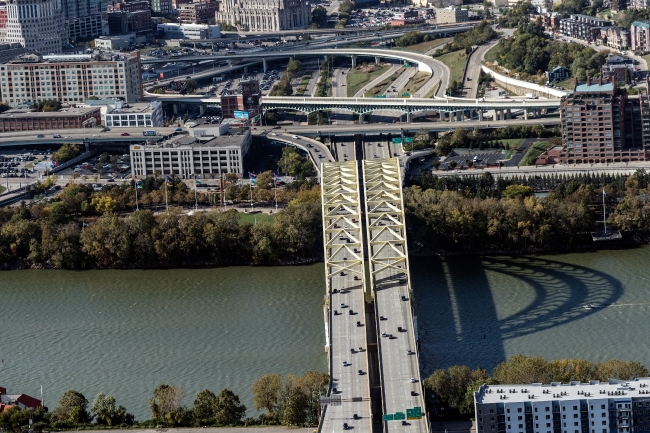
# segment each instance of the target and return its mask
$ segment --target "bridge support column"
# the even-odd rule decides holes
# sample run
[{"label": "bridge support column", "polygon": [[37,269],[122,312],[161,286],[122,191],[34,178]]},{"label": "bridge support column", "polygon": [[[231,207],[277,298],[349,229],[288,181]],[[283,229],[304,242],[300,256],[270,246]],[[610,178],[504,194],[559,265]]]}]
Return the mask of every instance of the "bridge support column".
[{"label": "bridge support column", "polygon": [[200,105],[199,108],[200,115],[203,116],[205,113],[205,107],[204,105]]},{"label": "bridge support column", "polygon": [[357,57],[356,55],[352,55],[351,57],[352,61],[352,68],[356,68]]},{"label": "bridge support column", "polygon": [[380,62],[380,57],[375,57],[375,64],[379,64]]},{"label": "bridge support column", "polygon": [[179,111],[179,104],[175,103],[174,105],[173,103],[173,111],[174,115],[177,115]]},{"label": "bridge support column", "polygon": [[267,73],[267,63],[266,58],[261,59],[263,60],[262,65],[263,63],[263,72]]},{"label": "bridge support column", "polygon": [[458,122],[462,121],[462,111],[457,111],[456,114],[456,121],[458,121]]},{"label": "bridge support column", "polygon": [[412,113],[410,112],[408,112],[406,118],[407,123],[411,123],[412,121]]},{"label": "bridge support column", "polygon": [[508,109],[506,111],[506,119],[509,120],[510,120],[512,116],[511,111],[512,110]]},{"label": "bridge support column", "polygon": [[483,112],[482,110],[478,110],[478,118],[479,122],[482,122],[483,120]]},{"label": "bridge support column", "polygon": [[365,122],[365,116],[364,114],[360,114],[359,117],[359,124],[364,124]]},{"label": "bridge support column", "polygon": [[449,117],[449,122],[452,122],[453,120],[454,114],[453,112],[449,112],[447,113]]},{"label": "bridge support column", "polygon": [[528,120],[528,110],[526,109],[524,109],[524,119],[527,120]]}]

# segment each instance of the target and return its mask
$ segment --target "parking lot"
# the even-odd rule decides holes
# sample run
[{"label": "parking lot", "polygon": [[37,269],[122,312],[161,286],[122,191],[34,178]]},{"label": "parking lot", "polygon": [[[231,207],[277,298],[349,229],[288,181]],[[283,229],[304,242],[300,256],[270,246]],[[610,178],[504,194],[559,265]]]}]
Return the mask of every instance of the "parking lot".
[{"label": "parking lot", "polygon": [[3,150],[0,156],[0,178],[28,178],[38,176],[37,169],[39,161],[48,160],[52,152],[39,151],[23,149],[24,150]]},{"label": "parking lot", "polygon": [[96,156],[86,161],[79,163],[72,167],[67,168],[57,173],[57,176],[72,176],[87,180],[93,180],[96,182],[113,182],[117,180],[123,180],[129,177],[131,172],[130,161],[130,156],[127,154],[111,154],[106,153]]},{"label": "parking lot", "polygon": [[473,166],[484,166],[490,164],[495,164],[499,161],[504,159],[507,155],[507,153],[503,151],[478,151],[474,152],[470,151],[455,151],[443,161],[438,169],[448,169],[451,161],[455,161],[456,165],[455,169],[460,169],[469,166],[469,162],[471,162]]}]

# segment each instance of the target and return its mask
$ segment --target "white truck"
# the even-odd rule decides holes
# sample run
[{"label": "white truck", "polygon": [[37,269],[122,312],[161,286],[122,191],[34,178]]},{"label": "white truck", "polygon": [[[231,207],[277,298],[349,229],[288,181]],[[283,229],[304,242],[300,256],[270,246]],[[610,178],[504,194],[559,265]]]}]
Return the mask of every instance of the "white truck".
[{"label": "white truck", "polygon": [[538,99],[538,96],[536,94],[532,93],[526,93],[525,96],[526,98],[531,99]]}]

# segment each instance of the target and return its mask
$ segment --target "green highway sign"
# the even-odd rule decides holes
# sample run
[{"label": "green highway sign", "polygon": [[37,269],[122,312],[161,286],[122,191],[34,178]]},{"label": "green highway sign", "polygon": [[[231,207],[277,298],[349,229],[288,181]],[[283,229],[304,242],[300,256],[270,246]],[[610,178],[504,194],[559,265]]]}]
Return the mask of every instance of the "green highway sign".
[{"label": "green highway sign", "polygon": [[414,407],[416,408],[408,409],[406,411],[406,416],[408,420],[419,419],[423,416],[422,415],[421,407]]},{"label": "green highway sign", "polygon": [[386,95],[374,95],[376,96],[372,96],[375,98],[386,98]]},{"label": "green highway sign", "polygon": [[390,421],[394,420],[394,415],[392,414],[384,414],[383,416],[383,420],[386,421]]},{"label": "green highway sign", "polygon": [[392,143],[395,144],[401,144],[402,140],[402,139],[398,137],[399,138],[392,138]]},{"label": "green highway sign", "polygon": [[402,412],[396,412],[394,415],[394,420],[405,420],[406,418],[404,413]]},{"label": "green highway sign", "polygon": [[411,143],[413,142],[413,138],[411,137],[407,137],[404,139],[404,143]]}]

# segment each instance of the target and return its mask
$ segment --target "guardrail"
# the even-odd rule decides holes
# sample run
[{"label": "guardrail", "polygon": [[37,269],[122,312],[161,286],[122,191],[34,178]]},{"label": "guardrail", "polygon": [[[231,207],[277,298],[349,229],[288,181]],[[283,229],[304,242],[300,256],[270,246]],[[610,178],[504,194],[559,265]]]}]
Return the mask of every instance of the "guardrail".
[{"label": "guardrail", "polygon": [[56,166],[48,170],[51,173],[55,173],[59,171],[63,170],[69,167],[78,162],[93,156],[97,153],[97,149],[93,149],[82,154],[70,160]]}]

